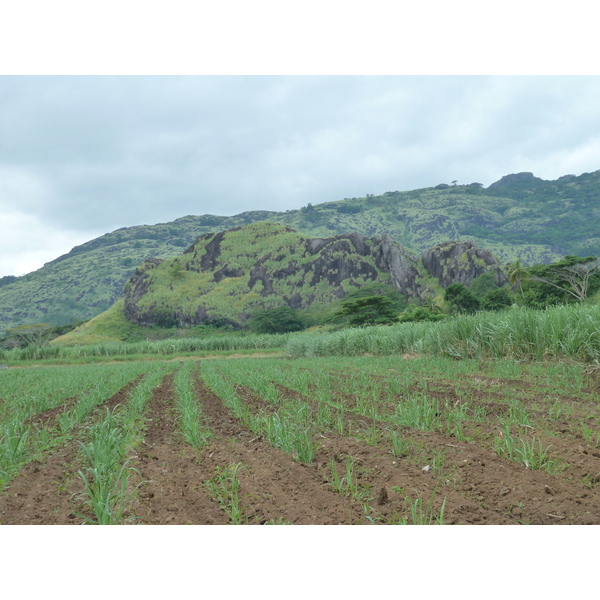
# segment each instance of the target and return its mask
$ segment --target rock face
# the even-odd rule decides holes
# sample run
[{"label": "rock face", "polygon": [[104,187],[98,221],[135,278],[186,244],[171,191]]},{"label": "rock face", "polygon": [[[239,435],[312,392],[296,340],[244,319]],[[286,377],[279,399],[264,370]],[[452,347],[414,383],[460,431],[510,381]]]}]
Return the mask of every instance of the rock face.
[{"label": "rock face", "polygon": [[124,308],[124,313],[127,319],[135,323],[147,325],[154,324],[151,322],[145,322],[138,310],[138,303],[141,299],[148,291],[150,284],[150,271],[160,265],[164,261],[154,258],[150,258],[145,261],[137,268],[127,284],[125,290],[125,294],[126,300]]},{"label": "rock face", "polygon": [[377,257],[380,268],[390,274],[391,284],[407,297],[419,297],[421,293],[421,289],[417,282],[417,278],[420,274],[416,266],[418,263],[418,257],[398,244],[390,235],[384,234],[381,239],[377,238],[372,239],[379,243],[380,253]]},{"label": "rock face", "polygon": [[254,310],[286,305],[294,309],[307,309],[315,304],[324,306],[371,282],[387,283],[409,298],[422,298],[423,290],[418,278],[427,274],[438,279],[443,289],[455,281],[469,286],[473,279],[488,271],[495,272],[499,286],[508,281],[493,254],[467,241],[446,242],[425,253],[421,262],[417,256],[401,246],[389,235],[377,236],[370,238],[354,233],[326,238],[310,238],[284,225],[262,222],[202,236],[178,258],[167,260],[149,259],[139,266],[124,289],[125,317],[137,324],[183,327],[216,322],[241,327]]},{"label": "rock face", "polygon": [[178,258],[166,261],[148,260],[139,267],[126,285],[124,294],[126,318],[137,324],[150,324],[187,326],[218,321],[241,327],[253,310],[285,304],[294,309],[306,309],[316,302],[325,305],[370,282],[389,283],[408,297],[419,297],[420,289],[418,282],[418,257],[400,246],[388,235],[370,238],[354,233],[326,238],[308,238],[286,226],[270,223],[260,223],[202,236]]},{"label": "rock face", "polygon": [[497,283],[501,286],[508,282],[506,275],[502,271],[498,262],[492,253],[479,247],[475,243],[468,241],[453,241],[437,245],[423,255],[423,265],[430,275],[437,278],[441,286],[445,288],[454,283],[461,283],[468,287],[473,279],[488,271],[496,272]]}]

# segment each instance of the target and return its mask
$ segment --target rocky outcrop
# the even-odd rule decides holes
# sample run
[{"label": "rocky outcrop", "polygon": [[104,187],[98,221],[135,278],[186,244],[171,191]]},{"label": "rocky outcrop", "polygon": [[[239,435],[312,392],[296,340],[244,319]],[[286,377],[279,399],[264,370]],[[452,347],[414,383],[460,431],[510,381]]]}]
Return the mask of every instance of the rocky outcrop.
[{"label": "rocky outcrop", "polygon": [[400,245],[389,234],[385,234],[380,238],[373,238],[374,241],[379,244],[379,252],[377,256],[377,263],[379,268],[384,271],[389,273],[392,285],[397,288],[400,292],[409,297],[419,297],[422,292],[416,280],[420,274],[417,268],[418,262],[418,257]]},{"label": "rocky outcrop", "polygon": [[498,262],[490,251],[480,248],[472,241],[452,241],[437,245],[423,255],[423,265],[430,275],[438,279],[441,286],[445,288],[454,283],[461,283],[468,287],[472,280],[486,272],[493,271],[496,275],[498,285],[502,286],[508,281]]},{"label": "rocky outcrop", "polygon": [[[354,233],[326,238],[308,238],[284,225],[262,223],[202,236],[179,258],[168,261],[150,277],[148,271],[159,266],[160,262],[146,262],[134,274],[125,289],[125,315],[136,324],[163,323],[171,322],[184,327],[215,320],[242,323],[257,305],[257,298],[262,298],[265,307],[282,301],[292,308],[307,308],[316,301],[326,303],[345,296],[350,290],[371,282],[389,283],[408,297],[419,296],[418,272],[418,257],[399,245],[388,235],[370,238]],[[193,298],[192,280],[198,281],[197,294]],[[223,292],[229,286],[236,291]]]},{"label": "rocky outcrop", "polygon": [[534,176],[532,172],[520,172],[520,173],[505,175],[499,180],[491,184],[488,189],[518,184],[539,182],[543,180]]},{"label": "rocky outcrop", "polygon": [[150,286],[150,281],[149,272],[159,266],[163,261],[156,258],[149,258],[142,263],[135,271],[127,283],[124,290],[125,303],[124,308],[124,313],[127,319],[135,323],[140,324],[148,325],[152,324],[152,320],[145,320],[138,308],[138,303],[143,296],[147,293]]},{"label": "rocky outcrop", "polygon": [[443,288],[457,282],[469,286],[472,280],[486,272],[493,271],[500,286],[508,282],[494,255],[469,241],[455,241],[441,244],[425,253],[422,259],[397,243],[391,235],[367,237],[354,233],[324,238],[310,238],[285,226],[271,223],[260,223],[202,236],[181,257],[164,261],[153,259],[144,262],[135,272],[124,290],[125,316],[135,324],[185,327],[218,321],[240,328],[254,310],[285,304],[294,309],[307,309],[316,302],[325,305],[368,283],[387,283],[409,298],[421,298],[423,294],[420,277],[429,275],[438,279]]}]

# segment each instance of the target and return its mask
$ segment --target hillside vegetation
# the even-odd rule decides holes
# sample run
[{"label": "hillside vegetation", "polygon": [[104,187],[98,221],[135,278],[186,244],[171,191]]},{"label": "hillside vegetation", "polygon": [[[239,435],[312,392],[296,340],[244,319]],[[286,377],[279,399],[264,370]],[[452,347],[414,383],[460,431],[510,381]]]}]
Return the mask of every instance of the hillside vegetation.
[{"label": "hillside vegetation", "polygon": [[569,254],[584,256],[600,254],[600,237],[596,231],[600,212],[600,171],[579,175],[567,175],[555,181],[546,181],[527,173],[506,176],[486,189],[477,183],[462,185],[440,184],[434,187],[410,191],[390,191],[383,194],[346,199],[284,212],[252,211],[231,217],[209,215],[184,217],[169,223],[123,228],[81,245],[34,272],[18,278],[8,277],[0,278],[0,331],[22,324],[43,322],[58,325],[95,316],[109,308],[121,294],[126,282],[140,264],[149,257],[164,259],[177,256],[200,236],[266,220],[288,226],[303,234],[322,237],[356,233],[369,237],[389,234],[401,245],[418,254],[448,240],[470,240],[491,251],[504,263],[520,259],[525,266],[537,263],[547,264]]},{"label": "hillside vegetation", "polygon": [[203,236],[181,256],[160,262],[155,260],[148,261],[138,268],[126,286],[124,296],[124,313],[128,320],[139,325],[148,325],[188,327],[202,324],[229,325],[235,328],[241,327],[255,310],[282,307],[293,309],[324,308],[334,301],[370,282],[396,283],[395,287],[409,294],[418,295],[418,258],[397,245],[389,236],[369,238],[355,234],[323,238],[308,237],[284,225],[263,222]]}]

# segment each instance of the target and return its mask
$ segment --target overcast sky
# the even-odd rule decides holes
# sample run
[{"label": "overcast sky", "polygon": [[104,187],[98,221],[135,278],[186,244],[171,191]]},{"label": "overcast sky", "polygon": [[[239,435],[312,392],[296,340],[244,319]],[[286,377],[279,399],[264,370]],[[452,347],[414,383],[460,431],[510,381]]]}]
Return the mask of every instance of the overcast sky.
[{"label": "overcast sky", "polygon": [[281,211],[351,197],[427,187],[456,180],[460,183],[480,182],[486,187],[504,175],[527,170],[545,179],[600,170],[600,76],[169,76],[1,76],[0,85],[0,275],[20,275],[36,269],[78,244],[121,227],[165,222],[190,214],[232,215],[255,209]]}]

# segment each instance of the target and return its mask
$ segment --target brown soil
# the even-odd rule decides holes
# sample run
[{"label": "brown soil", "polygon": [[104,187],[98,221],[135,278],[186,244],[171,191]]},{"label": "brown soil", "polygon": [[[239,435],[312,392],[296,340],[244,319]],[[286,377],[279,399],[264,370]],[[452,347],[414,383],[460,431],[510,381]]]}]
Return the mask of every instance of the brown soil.
[{"label": "brown soil", "polygon": [[[343,432],[323,429],[313,431],[319,445],[313,463],[304,465],[256,434],[233,413],[197,376],[195,386],[203,423],[211,433],[207,445],[200,449],[191,448],[180,435],[172,374],[155,389],[148,406],[143,441],[130,451],[131,464],[141,475],[131,485],[141,484],[127,514],[131,522],[146,524],[254,524],[277,523],[304,524],[392,524],[411,519],[410,505],[420,500],[424,509],[431,503],[431,520],[442,512],[446,524],[600,524],[600,448],[587,444],[578,425],[586,416],[550,418],[549,409],[558,400],[575,411],[592,404],[590,398],[546,397],[525,381],[494,380],[480,376],[464,382],[470,387],[469,405],[477,404],[485,409],[485,419],[464,425],[470,442],[440,430],[428,431],[392,426],[386,418],[392,413],[393,402],[381,403],[378,418],[355,414],[356,398],[339,391],[335,399],[348,407],[343,414]],[[78,524],[82,520],[73,513],[81,511],[77,431],[72,442],[25,466],[0,496],[0,522],[4,524]],[[497,394],[496,383],[522,397],[534,424],[519,426],[522,439],[539,439],[560,466],[551,471],[535,470],[498,454],[493,447],[499,433],[498,418],[508,416],[507,403]],[[236,467],[239,484],[239,513],[232,513],[230,502],[221,503],[209,482],[230,473]],[[237,386],[237,393],[253,414],[269,415],[278,409],[247,387]],[[463,402],[452,381],[428,380],[428,395],[451,404]],[[305,401],[316,416],[320,404],[278,383],[280,398]],[[390,452],[390,430],[409,442],[406,452],[397,456]],[[31,420],[36,426],[52,425],[58,413],[56,408]],[[113,407],[126,401],[130,388],[125,388],[103,405]],[[335,484],[335,472],[342,481],[339,492]]]},{"label": "brown soil", "polygon": [[230,524],[231,519],[207,489],[205,482],[230,467],[241,464],[239,472],[242,522],[256,524],[283,521],[296,524],[328,524],[360,522],[364,515],[361,506],[323,486],[323,481],[315,469],[297,463],[291,457],[258,438],[227,410],[220,399],[198,381],[196,385],[199,400],[212,434],[209,444],[199,452],[194,452],[173,434],[172,390],[167,386],[154,397],[150,411],[152,423],[147,432],[145,444],[139,450],[135,465],[149,482],[142,489],[134,512],[142,517],[140,522],[151,524]]},{"label": "brown soil", "polygon": [[[77,524],[83,520],[74,514],[83,510],[79,497],[83,491],[82,481],[77,473],[81,466],[79,454],[80,450],[81,428],[75,428],[71,433],[72,439],[68,445],[55,449],[43,458],[26,464],[0,496],[0,524],[9,524],[20,525]],[[95,409],[94,414],[96,418],[102,415],[106,409],[111,410],[127,401],[127,397],[140,378],[137,378]],[[56,424],[56,419],[61,412],[71,407],[75,400],[71,399],[61,406],[44,412],[31,419],[32,426],[45,426],[52,430]]]}]

